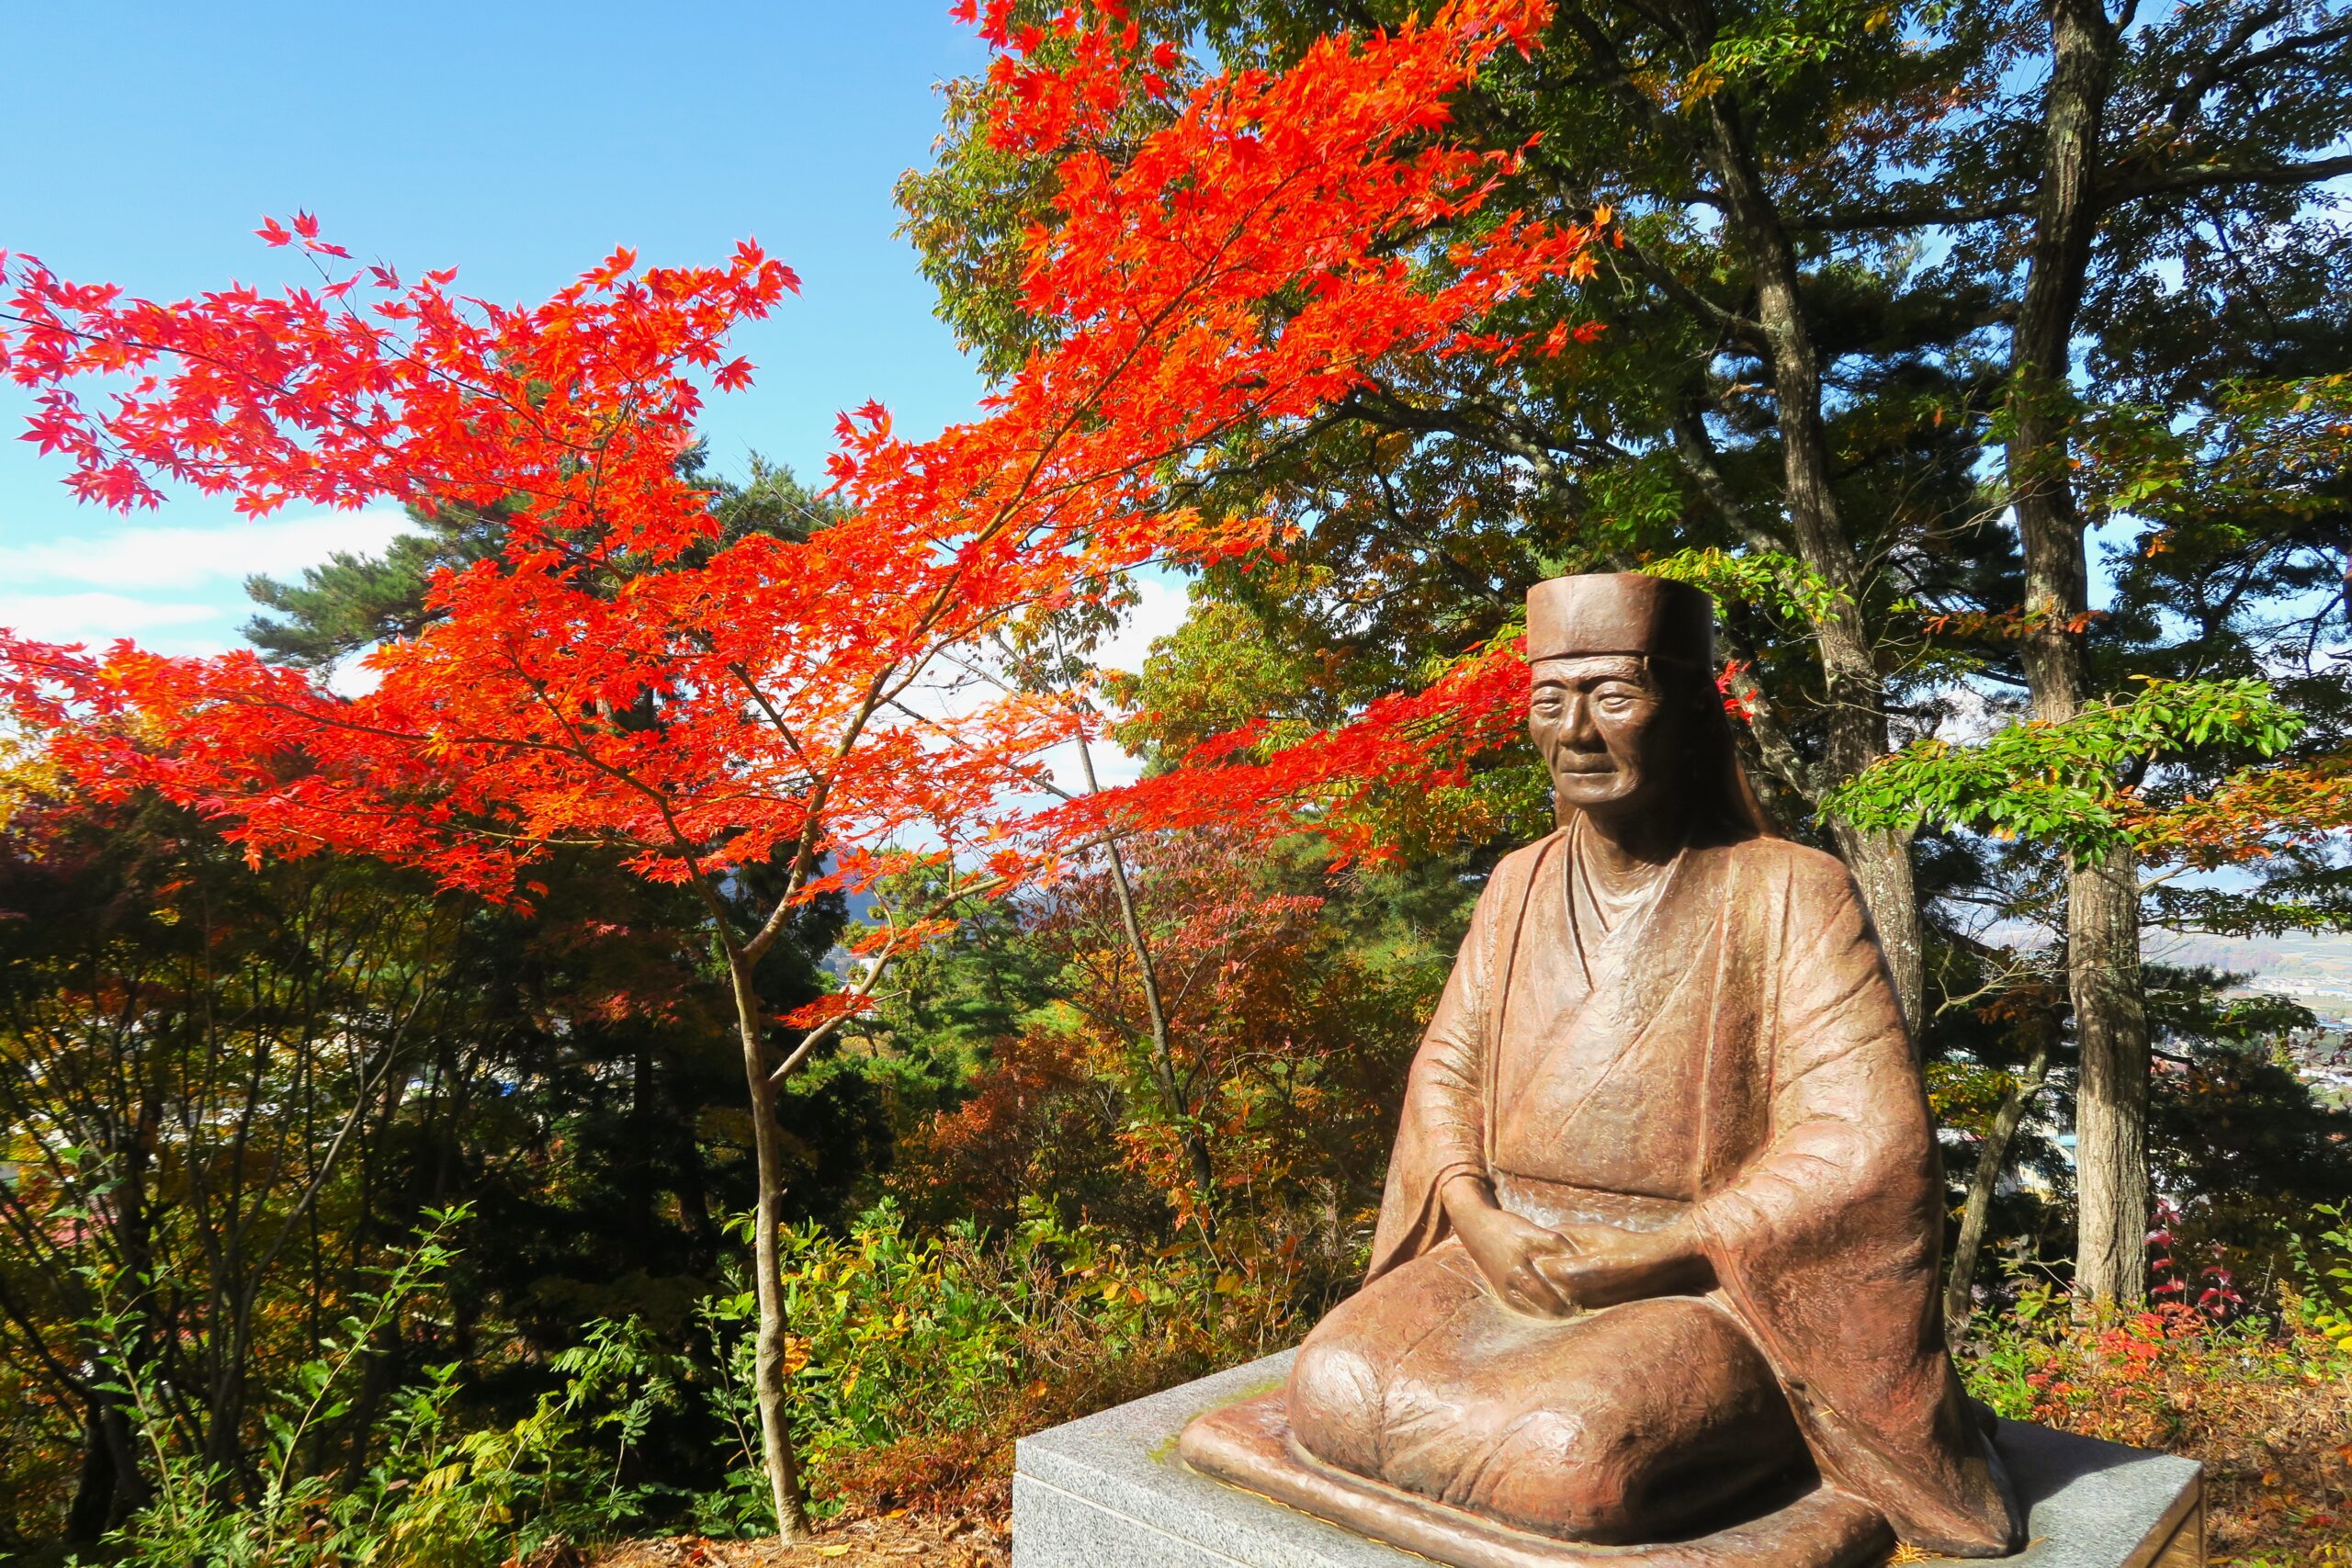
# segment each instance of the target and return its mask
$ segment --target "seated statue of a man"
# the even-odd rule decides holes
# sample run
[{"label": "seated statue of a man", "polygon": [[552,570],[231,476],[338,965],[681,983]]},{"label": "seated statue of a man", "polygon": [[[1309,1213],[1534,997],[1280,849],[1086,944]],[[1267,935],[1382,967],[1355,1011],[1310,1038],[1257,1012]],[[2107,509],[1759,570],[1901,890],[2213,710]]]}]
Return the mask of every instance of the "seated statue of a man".
[{"label": "seated statue of a man", "polygon": [[1312,1331],[1281,1394],[1202,1418],[1182,1444],[1196,1468],[1463,1568],[1611,1557],[1622,1562],[1754,1562],[1818,1568],[1877,1560],[1895,1537],[1931,1552],[1987,1557],[2016,1551],[2020,1531],[1980,1412],[1962,1395],[1936,1307],[1944,1192],[1923,1084],[1885,964],[1853,882],[1838,860],[1773,836],[1745,777],[1713,674],[1711,599],[1690,586],[1631,573],[1547,581],[1529,594],[1530,732],[1554,779],[1559,829],[1503,860],[1486,888],[1411,1072],[1364,1287]]}]

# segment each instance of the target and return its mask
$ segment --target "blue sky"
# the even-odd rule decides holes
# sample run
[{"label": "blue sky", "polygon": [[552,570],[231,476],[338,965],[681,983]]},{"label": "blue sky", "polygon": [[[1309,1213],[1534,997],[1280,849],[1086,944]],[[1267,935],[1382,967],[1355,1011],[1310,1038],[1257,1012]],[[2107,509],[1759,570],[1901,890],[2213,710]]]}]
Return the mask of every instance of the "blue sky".
[{"label": "blue sky", "polygon": [[[234,279],[267,288],[305,276],[288,252],[266,250],[251,232],[264,217],[310,209],[355,256],[417,270],[458,265],[461,290],[511,302],[539,300],[623,243],[651,262],[718,261],[752,235],[799,272],[803,292],[737,341],[759,367],[752,391],[715,400],[704,425],[721,469],[740,472],[753,448],[816,477],[837,411],[878,397],[915,434],[968,414],[978,391],[895,228],[890,189],[899,172],[925,162],[941,107],[933,85],[982,65],[982,47],[946,16],[947,0],[641,6],[431,0],[397,6],[77,0],[68,6],[10,6],[4,36],[11,57],[8,153],[0,159],[0,247],[35,254],[64,275],[173,299]],[[75,503],[59,484],[65,468],[15,439],[28,404],[0,384],[0,622],[35,635],[103,640],[120,634],[171,652],[225,648],[250,609],[239,585],[248,570],[289,575],[335,547],[379,548],[397,514],[289,513],[259,524],[235,519],[225,503],[187,497],[128,521]]]}]

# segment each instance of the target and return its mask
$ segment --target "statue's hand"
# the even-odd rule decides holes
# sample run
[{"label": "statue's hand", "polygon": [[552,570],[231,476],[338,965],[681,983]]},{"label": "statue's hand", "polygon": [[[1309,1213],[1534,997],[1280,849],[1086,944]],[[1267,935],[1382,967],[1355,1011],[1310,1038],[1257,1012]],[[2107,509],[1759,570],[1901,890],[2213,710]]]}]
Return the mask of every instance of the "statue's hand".
[{"label": "statue's hand", "polygon": [[1691,1238],[1679,1226],[1639,1233],[1603,1224],[1566,1225],[1561,1235],[1565,1249],[1542,1260],[1540,1267],[1558,1293],[1576,1307],[1588,1310],[1661,1295],[1702,1292],[1713,1286],[1712,1270]]},{"label": "statue's hand", "polygon": [[1455,1217],[1455,1228],[1470,1256],[1498,1298],[1515,1310],[1539,1316],[1567,1316],[1577,1311],[1577,1304],[1557,1282],[1553,1270],[1570,1260],[1570,1243],[1566,1237],[1498,1206],[1478,1205]]}]

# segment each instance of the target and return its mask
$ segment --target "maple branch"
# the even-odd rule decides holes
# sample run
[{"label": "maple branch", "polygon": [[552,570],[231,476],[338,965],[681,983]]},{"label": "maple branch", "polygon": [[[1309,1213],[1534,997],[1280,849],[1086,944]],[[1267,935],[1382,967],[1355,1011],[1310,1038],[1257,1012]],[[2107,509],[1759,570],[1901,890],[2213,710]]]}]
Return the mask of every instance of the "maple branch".
[{"label": "maple branch", "polygon": [[509,652],[510,667],[535,702],[573,741],[571,748],[549,747],[559,754],[571,756],[628,788],[634,789],[652,803],[672,836],[672,844],[685,862],[689,874],[699,884],[707,878],[700,860],[701,843],[688,835],[677,818],[669,795],[596,754],[571,718],[551,701],[541,681],[527,672]]},{"label": "maple branch", "polygon": [[[1141,324],[1119,357],[1103,370],[1086,395],[1072,400],[1056,426],[1039,442],[1010,494],[1000,502],[987,523],[974,531],[966,547],[989,541],[1011,525],[1023,505],[1038,499],[1037,481],[1048,460],[1157,335],[1157,330],[1216,275],[1213,259],[1227,254],[1249,228],[1244,221],[1229,224],[1218,247],[1197,265],[1186,286],[1172,292],[1154,316]],[[933,647],[918,659],[885,666],[869,681],[865,698],[836,749],[830,769],[820,776],[808,804],[807,817],[783,896],[745,950],[753,962],[776,940],[814,862],[823,810],[842,764],[880,704],[907,690],[938,649]],[[952,604],[965,573],[960,566],[944,573],[910,630],[919,638],[935,629]],[[1101,483],[1104,475],[1073,480],[1073,486]],[[1295,175],[1272,188],[1280,192],[1300,176]],[[1139,458],[1125,467],[1135,468],[1148,467]],[[892,688],[892,676],[902,670],[905,676]]]},{"label": "maple branch", "polygon": [[[830,770],[819,776],[807,805],[806,817],[783,896],[746,948],[747,954],[753,962],[776,941],[814,863],[823,811],[831,788],[856,741],[878,707],[911,685],[936,648],[915,660],[886,664],[868,681],[863,700],[835,749]],[[1049,452],[1075,427],[1080,407],[1092,407],[1090,400],[1071,409],[1053,436],[1040,446],[1014,492],[1001,504],[988,525],[975,534],[972,543],[983,542],[1010,525],[1013,511],[1042,468]],[[916,637],[927,637],[944,615],[965,573],[961,566],[945,572],[911,629]],[[892,674],[903,670],[906,676],[892,689]],[[1130,347],[1127,363],[1140,348],[1140,342]]]},{"label": "maple branch", "polygon": [[725,667],[741,684],[797,760],[813,774],[814,770],[792,728],[774,705],[773,701],[741,661],[729,661]]},{"label": "maple branch", "polygon": [[[805,1032],[801,1040],[768,1075],[769,1083],[780,1086],[817,1047],[835,1034],[851,1013],[847,1010],[827,1019]],[[897,951],[900,939],[895,934],[869,962],[865,978],[849,994],[853,1008],[868,1000],[878,983],[884,968]]]},{"label": "maple branch", "polygon": [[[521,417],[537,434],[558,446],[572,445],[555,435],[539,416],[537,409],[526,400],[519,404],[503,397],[489,387],[456,374],[434,361],[419,357],[413,344],[397,333],[379,331],[350,304],[348,294],[331,288],[322,292],[347,320],[357,325],[371,344],[390,344],[394,361],[417,368],[424,376],[457,391],[496,405]],[[335,282],[318,253],[306,249],[302,253],[321,279]],[[270,382],[257,382],[284,396],[285,389]]]},{"label": "maple branch", "polygon": [[813,871],[822,836],[822,816],[841,771],[881,702],[888,675],[897,665],[885,665],[868,683],[864,699],[835,747],[829,771],[818,775],[804,803],[804,821],[788,871],[786,888],[757,932],[744,947],[745,961],[755,964],[778,939]]},{"label": "maple branch", "polygon": [[[990,520],[973,533],[970,543],[983,543],[1001,533],[1023,505],[1095,487],[1109,479],[1149,472],[1177,452],[1200,450],[1262,417],[1272,389],[1261,389],[1261,395],[1222,423],[1206,426],[1172,449],[1143,453],[1106,469],[1075,475],[1062,484],[1039,488],[1038,481],[1046,463],[1080,423],[1094,412],[1106,394],[1116,387],[1145,348],[1159,341],[1163,328],[1216,278],[1224,275],[1217,265],[1251,229],[1274,200],[1307,176],[1300,170],[1276,183],[1227,224],[1216,244],[1197,258],[1190,276],[1148,316],[1136,316],[1135,331],[1121,354],[1097,374],[1089,391],[1070,400],[1057,424],[1038,444],[1026,467]],[[928,611],[918,626],[926,631],[933,622]],[[942,584],[940,595],[951,592],[956,577]]]},{"label": "maple branch", "polygon": [[[305,707],[278,699],[232,692],[214,698],[221,704],[290,716],[320,728],[368,736],[416,749],[436,743],[490,750],[537,751],[581,761],[660,801],[661,794],[629,774],[605,762],[581,741],[571,747],[529,738],[466,732],[438,737],[419,730],[360,722],[347,716],[353,711],[347,704],[322,708]],[[525,842],[566,845],[588,845],[605,840],[544,838],[537,835],[503,833],[469,824],[462,829],[466,833]],[[395,820],[409,814],[392,806],[371,811],[349,806],[336,807],[336,814],[364,819],[371,817]],[[535,679],[524,674],[524,682],[537,690]],[[567,722],[557,713],[558,724]]]},{"label": "maple branch", "polygon": [[[292,400],[296,390],[288,383],[258,376],[239,363],[188,345],[157,344],[132,334],[108,337],[55,321],[44,322],[0,309],[0,321],[61,333],[85,344],[121,344],[153,356],[166,355],[210,367],[278,400]],[[104,421],[96,427],[107,451],[119,461],[143,467],[154,466],[205,489],[200,475],[209,472],[235,472],[243,464],[239,458],[225,457],[208,461],[180,455],[157,466],[130,453]],[[437,487],[495,482],[515,494],[540,500],[561,500],[563,491],[539,490],[514,483],[510,475],[466,479],[449,472],[413,473],[419,488],[429,492]],[[335,427],[356,435],[379,457],[410,457],[410,448],[390,446],[356,420],[339,419]],[[468,388],[488,402],[513,413],[517,406],[488,390]],[[579,449],[536,423],[539,434],[552,445]],[[397,491],[380,487],[378,492],[397,500]]]},{"label": "maple branch", "polygon": [[[876,900],[892,932],[881,950],[869,962],[865,976],[855,988],[847,993],[853,1005],[804,1032],[803,1038],[769,1075],[771,1084],[781,1084],[818,1046],[841,1030],[873,997],[890,961],[907,942],[897,919],[887,902]],[[991,877],[976,884],[955,885],[951,874],[950,886],[932,902],[917,924],[935,917],[937,913],[965,899],[984,897],[1011,884],[1008,877]]]}]

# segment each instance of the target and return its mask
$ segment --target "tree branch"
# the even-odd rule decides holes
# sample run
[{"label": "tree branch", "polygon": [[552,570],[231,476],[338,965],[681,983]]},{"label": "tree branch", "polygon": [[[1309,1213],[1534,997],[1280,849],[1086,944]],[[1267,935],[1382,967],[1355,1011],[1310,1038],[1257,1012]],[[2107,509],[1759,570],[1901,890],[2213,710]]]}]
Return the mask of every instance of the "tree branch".
[{"label": "tree branch", "polygon": [[[2246,185],[2290,186],[2313,183],[2352,173],[2352,153],[2325,159],[2271,164],[2199,164],[2152,172],[2107,183],[2098,192],[2099,205],[2109,209],[2145,197]],[[1810,215],[1793,214],[1785,220],[1789,229],[1818,234],[1964,225],[1999,218],[2026,216],[2033,210],[2032,198],[2019,195],[1961,206],[1895,206]]]},{"label": "tree branch", "polygon": [[2352,173],[2352,153],[2331,158],[2274,164],[2199,164],[2154,172],[2110,185],[2100,192],[2103,206],[2112,207],[2149,196],[2245,185],[2290,186],[2312,184]]},{"label": "tree branch", "polygon": [[1784,219],[1784,227],[1795,231],[1831,233],[1962,225],[2000,218],[2023,216],[2033,210],[2030,197],[2009,197],[1961,206],[1899,206],[1853,209],[1815,215],[1792,214]]}]

